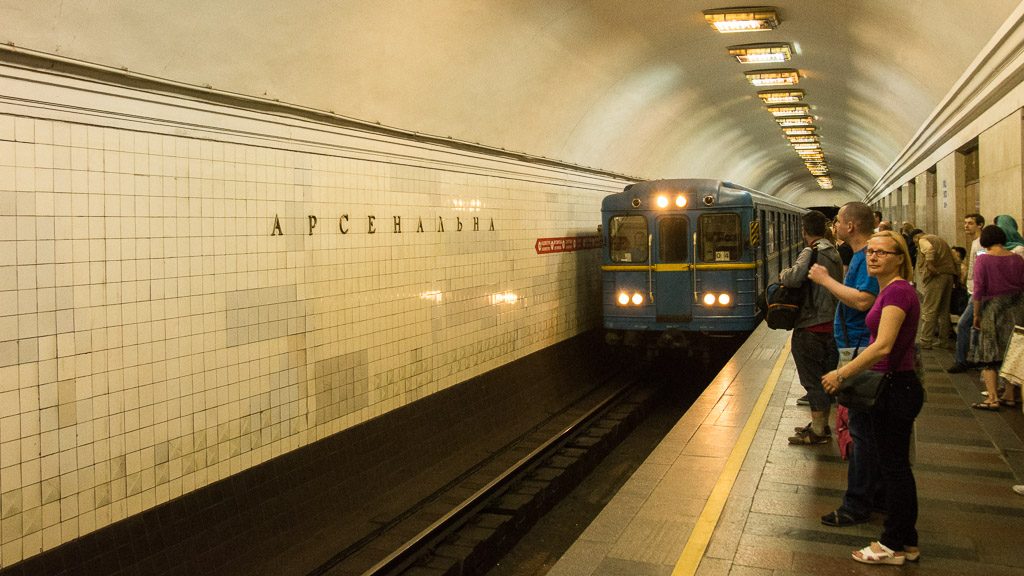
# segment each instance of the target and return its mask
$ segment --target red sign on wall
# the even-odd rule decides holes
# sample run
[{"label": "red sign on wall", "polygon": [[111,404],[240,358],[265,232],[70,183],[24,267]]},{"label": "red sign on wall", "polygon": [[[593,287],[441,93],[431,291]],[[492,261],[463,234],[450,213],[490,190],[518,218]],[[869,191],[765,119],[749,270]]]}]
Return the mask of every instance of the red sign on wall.
[{"label": "red sign on wall", "polygon": [[595,235],[584,236],[553,238],[538,238],[535,244],[535,249],[537,254],[545,254],[567,252],[599,248],[603,244],[601,236]]}]

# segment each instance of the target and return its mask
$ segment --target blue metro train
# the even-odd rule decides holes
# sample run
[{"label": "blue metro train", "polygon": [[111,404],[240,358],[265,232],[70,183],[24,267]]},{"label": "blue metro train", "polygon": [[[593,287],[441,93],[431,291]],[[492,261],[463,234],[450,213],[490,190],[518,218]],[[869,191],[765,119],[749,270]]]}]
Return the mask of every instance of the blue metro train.
[{"label": "blue metro train", "polygon": [[776,280],[780,271],[793,263],[802,246],[800,215],[807,211],[775,197],[727,182],[703,179],[675,179],[643,182],[629,185],[621,192],[605,197],[602,203],[602,222],[606,245],[602,263],[604,325],[609,343],[649,347],[683,347],[699,349],[708,345],[708,337],[744,334],[753,330],[763,317],[762,296],[767,285]]}]

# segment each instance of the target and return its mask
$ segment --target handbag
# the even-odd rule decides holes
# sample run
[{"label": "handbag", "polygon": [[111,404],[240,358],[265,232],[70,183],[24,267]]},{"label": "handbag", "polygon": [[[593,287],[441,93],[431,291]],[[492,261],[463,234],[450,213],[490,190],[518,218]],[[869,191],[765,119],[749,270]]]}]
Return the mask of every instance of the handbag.
[{"label": "handbag", "polygon": [[837,393],[838,403],[849,408],[860,410],[869,410],[875,406],[883,390],[886,379],[886,374],[870,370],[865,370],[844,380]]},{"label": "handbag", "polygon": [[1024,384],[1024,326],[1017,326],[1014,327],[1011,337],[1006,349],[1000,369],[1000,377],[1017,386]]}]

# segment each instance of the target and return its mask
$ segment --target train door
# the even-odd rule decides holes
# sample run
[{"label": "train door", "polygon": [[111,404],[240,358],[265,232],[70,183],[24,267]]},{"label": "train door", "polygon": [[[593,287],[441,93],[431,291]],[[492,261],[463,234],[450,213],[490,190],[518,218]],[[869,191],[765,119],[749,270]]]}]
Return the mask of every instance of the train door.
[{"label": "train door", "polygon": [[689,266],[692,245],[688,218],[683,215],[667,215],[657,219],[656,266],[657,271],[656,276],[655,301],[657,320],[661,322],[689,322],[692,318],[693,293],[692,278],[693,272]]},{"label": "train door", "polygon": [[766,236],[767,226],[767,217],[764,210],[757,210],[755,216],[759,223],[759,234],[760,240],[754,258],[759,271],[758,286],[758,293],[762,294],[769,283],[773,282],[768,273],[767,242]]}]

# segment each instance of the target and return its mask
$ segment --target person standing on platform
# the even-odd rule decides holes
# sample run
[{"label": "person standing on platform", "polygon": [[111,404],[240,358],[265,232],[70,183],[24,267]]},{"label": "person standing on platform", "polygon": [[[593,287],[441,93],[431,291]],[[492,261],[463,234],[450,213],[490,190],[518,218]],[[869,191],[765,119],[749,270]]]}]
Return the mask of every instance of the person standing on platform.
[{"label": "person standing on platform", "polygon": [[1024,258],[1024,240],[1019,231],[1016,220],[1011,216],[1005,214],[996,216],[994,220],[994,224],[1003,230],[1007,239],[1004,248]]},{"label": "person standing on platform", "polygon": [[[967,356],[970,348],[976,339],[973,327],[974,307],[970,297],[958,321],[956,329],[956,343],[953,366],[946,370],[950,373],[960,373],[966,371],[970,367],[967,362]],[[964,285],[969,295],[973,293],[973,277],[975,262],[977,255],[984,252],[980,244],[980,236],[981,230],[985,223],[984,217],[976,212],[965,216],[963,228],[968,238],[972,239],[967,255],[967,272]]]},{"label": "person standing on platform", "polygon": [[866,317],[866,322],[870,332],[870,345],[846,365],[826,374],[821,381],[825,390],[834,394],[841,388],[844,380],[866,370],[884,373],[881,394],[870,412],[873,434],[872,440],[876,450],[886,498],[887,513],[882,534],[878,541],[852,553],[852,558],[860,563],[901,565],[908,560],[917,560],[920,554],[916,526],[918,507],[916,485],[910,462],[911,437],[914,421],[923,406],[924,390],[915,370],[915,340],[921,308],[915,288],[906,280],[912,273],[908,249],[902,237],[893,231],[882,231],[871,236],[866,249],[868,273],[879,282],[880,291]]},{"label": "person standing on platform", "polygon": [[[872,306],[879,291],[878,279],[868,275],[864,250],[873,229],[873,216],[869,206],[861,202],[851,202],[844,205],[838,213],[836,230],[837,238],[849,244],[854,253],[843,282],[837,282],[825,267],[817,264],[810,269],[809,278],[829,291],[839,300],[834,320],[833,335],[840,350],[840,359],[868,347],[870,335],[865,322],[866,313]],[[878,492],[877,457],[872,445],[872,425],[869,411],[850,409],[848,415],[848,427],[852,442],[849,454],[847,488],[840,507],[820,518],[824,525],[844,527],[868,522]]]},{"label": "person standing on platform", "polygon": [[974,308],[973,326],[979,331],[978,344],[971,350],[970,358],[982,367],[982,376],[988,395],[987,400],[972,405],[977,409],[998,411],[1001,404],[1014,405],[1014,386],[1007,386],[1001,399],[997,397],[998,372],[1003,360],[1003,355],[1009,344],[1015,325],[1024,325],[1024,261],[1004,246],[1007,241],[1006,234],[999,225],[988,225],[981,230],[980,245],[988,251],[977,258],[972,301]]},{"label": "person standing on platform", "polygon": [[807,392],[806,396],[811,412],[811,422],[805,427],[797,430],[796,435],[789,438],[789,443],[796,445],[812,445],[829,443],[831,436],[828,423],[831,406],[831,399],[821,386],[821,376],[836,367],[838,360],[838,353],[833,335],[833,323],[837,300],[829,291],[807,280],[813,250],[817,251],[816,262],[824,266],[832,278],[838,283],[842,278],[842,263],[837,249],[826,237],[828,218],[819,211],[812,210],[802,215],[802,236],[806,246],[799,254],[794,265],[782,271],[778,279],[784,286],[795,288],[807,282],[807,293],[793,332],[791,348],[801,384]]},{"label": "person standing on platform", "polygon": [[918,247],[918,255],[915,273],[915,278],[921,301],[921,325],[918,333],[920,348],[925,349],[946,345],[952,328],[949,315],[949,306],[954,278],[958,272],[950,247],[944,240],[934,234],[921,233],[913,235]]}]

